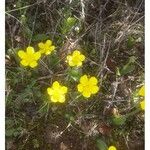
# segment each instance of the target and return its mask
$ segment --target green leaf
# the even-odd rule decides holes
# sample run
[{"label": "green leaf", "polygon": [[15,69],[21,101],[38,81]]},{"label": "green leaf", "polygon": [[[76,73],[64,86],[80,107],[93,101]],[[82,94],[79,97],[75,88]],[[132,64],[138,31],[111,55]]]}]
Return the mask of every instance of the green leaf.
[{"label": "green leaf", "polygon": [[48,39],[50,37],[48,35],[44,34],[38,34],[34,36],[33,36],[32,40],[33,42],[40,41],[44,41]]},{"label": "green leaf", "polygon": [[76,25],[77,19],[73,17],[68,17],[68,18],[64,20],[62,25],[61,30],[62,34],[65,34],[70,32],[72,28]]},{"label": "green leaf", "polygon": [[72,17],[68,17],[67,20],[67,25],[71,27],[74,25],[75,25],[76,21],[76,18]]},{"label": "green leaf", "polygon": [[127,47],[130,48],[132,48],[136,42],[133,37],[129,36],[131,37],[128,37],[127,43]]},{"label": "green leaf", "polygon": [[60,58],[58,56],[58,54],[57,56],[54,52],[49,58],[49,62],[51,65],[53,67],[58,64],[59,64]]},{"label": "green leaf", "polygon": [[71,79],[75,80],[73,81],[78,81],[81,75],[81,70],[77,68],[73,68],[69,69],[68,73]]},{"label": "green leaf", "polygon": [[112,119],[112,123],[115,125],[119,125],[117,126],[125,124],[126,120],[126,116],[113,116]]},{"label": "green leaf", "polygon": [[96,142],[96,144],[99,150],[107,150],[108,148],[108,147],[104,141],[100,139],[97,139]]},{"label": "green leaf", "polygon": [[136,57],[135,56],[131,56],[130,58],[129,56],[129,62],[127,63],[135,63],[136,59]]},{"label": "green leaf", "polygon": [[20,20],[20,22],[24,25],[26,25],[27,19],[28,18],[24,15],[21,15]]},{"label": "green leaf", "polygon": [[15,129],[13,128],[9,129],[6,129],[5,135],[8,137],[12,137],[14,135]]},{"label": "green leaf", "polygon": [[120,74],[123,75],[125,75],[132,72],[133,70],[134,72],[135,67],[134,62],[135,64],[136,57],[134,56],[130,56],[132,57],[129,57],[127,64],[126,63],[120,71]]},{"label": "green leaf", "polygon": [[120,73],[121,71],[121,75],[125,75],[132,72],[133,70],[134,72],[135,66],[133,65],[126,65],[122,68],[124,69],[121,69]]}]

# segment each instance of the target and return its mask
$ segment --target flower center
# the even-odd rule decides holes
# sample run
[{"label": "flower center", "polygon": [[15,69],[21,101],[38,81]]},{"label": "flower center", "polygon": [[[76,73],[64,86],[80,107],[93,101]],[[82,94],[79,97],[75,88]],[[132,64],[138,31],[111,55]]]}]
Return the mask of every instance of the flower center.
[{"label": "flower center", "polygon": [[73,63],[78,64],[79,62],[79,57],[78,56],[74,56],[72,59]]},{"label": "flower center", "polygon": [[26,58],[25,58],[28,63],[30,63],[34,61],[35,59],[33,54],[27,54]]},{"label": "flower center", "polygon": [[85,89],[83,90],[89,92],[87,93],[92,92],[90,90],[91,86],[88,82],[87,84],[85,84],[83,88]]}]

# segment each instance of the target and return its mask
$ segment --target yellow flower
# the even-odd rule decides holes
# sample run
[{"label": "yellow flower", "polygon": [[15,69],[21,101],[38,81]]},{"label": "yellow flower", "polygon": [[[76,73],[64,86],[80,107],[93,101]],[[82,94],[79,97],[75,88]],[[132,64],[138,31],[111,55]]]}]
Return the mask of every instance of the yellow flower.
[{"label": "yellow flower", "polygon": [[51,52],[56,48],[54,47],[56,46],[52,45],[52,41],[51,40],[47,40],[45,43],[41,42],[38,44],[38,46],[40,50],[38,50],[42,53],[40,54],[46,54],[47,55],[51,54]]},{"label": "yellow flower", "polygon": [[26,52],[22,51],[24,50],[19,50],[18,52],[18,56],[22,59],[20,63],[24,66],[30,66],[32,68],[36,67],[38,65],[37,61],[39,60],[41,56],[40,52],[35,52],[33,47],[27,47]]},{"label": "yellow flower", "polygon": [[145,94],[145,86],[143,85],[140,89],[138,93],[139,96],[143,96],[144,98]]},{"label": "yellow flower", "polygon": [[117,150],[115,146],[111,146],[107,149],[110,150]]},{"label": "yellow flower", "polygon": [[84,97],[88,98],[92,95],[90,94],[95,94],[99,91],[99,87],[97,86],[98,80],[94,77],[92,77],[88,78],[87,75],[83,75],[80,79],[80,82],[77,86],[78,91],[81,92]]},{"label": "yellow flower", "polygon": [[67,57],[67,61],[69,64],[69,65],[73,67],[74,66],[78,66],[76,67],[82,66],[82,61],[86,60],[85,59],[85,56],[84,55],[79,52],[81,51],[75,50],[72,55],[68,55]]},{"label": "yellow flower", "polygon": [[140,102],[140,106],[142,110],[145,110],[145,100],[143,100]]},{"label": "yellow flower", "polygon": [[54,81],[56,82],[53,82],[52,87],[47,88],[47,91],[50,96],[52,102],[56,102],[54,103],[58,102],[62,103],[65,102],[65,94],[66,94],[68,89],[66,88],[68,87],[62,86],[60,85],[58,81]]}]

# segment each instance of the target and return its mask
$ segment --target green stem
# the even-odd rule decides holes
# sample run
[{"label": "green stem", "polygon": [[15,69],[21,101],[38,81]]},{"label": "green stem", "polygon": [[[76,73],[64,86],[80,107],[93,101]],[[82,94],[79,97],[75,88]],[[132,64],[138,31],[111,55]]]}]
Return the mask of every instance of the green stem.
[{"label": "green stem", "polygon": [[140,112],[140,109],[137,109],[133,111],[126,115],[126,119],[127,118],[131,116],[134,115],[139,112]]}]

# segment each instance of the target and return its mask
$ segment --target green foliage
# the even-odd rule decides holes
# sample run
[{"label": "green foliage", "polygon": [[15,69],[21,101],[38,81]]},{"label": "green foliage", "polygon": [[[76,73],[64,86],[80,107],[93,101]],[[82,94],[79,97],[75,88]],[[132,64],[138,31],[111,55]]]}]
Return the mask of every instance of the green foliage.
[{"label": "green foliage", "polygon": [[70,32],[71,32],[71,31],[75,26],[77,22],[77,19],[73,17],[69,17],[66,19],[64,19],[61,27],[61,32],[62,34],[66,34]]},{"label": "green foliage", "polygon": [[23,31],[27,38],[31,38],[32,32],[27,23],[27,17],[25,15],[21,15],[20,20],[21,24],[24,26]]},{"label": "green foliage", "polygon": [[81,69],[77,68],[69,68],[68,71],[68,73],[70,80],[76,81],[80,81],[79,80],[82,74],[81,73]]},{"label": "green foliage", "polygon": [[120,126],[120,125],[124,125],[126,121],[126,116],[118,115],[116,116],[114,116],[110,119],[112,119],[112,123],[115,125]]},{"label": "green foliage", "polygon": [[51,65],[53,68],[57,66],[59,64],[60,60],[60,59],[56,53],[54,53],[48,58],[49,60],[48,61]]},{"label": "green foliage", "polygon": [[49,36],[45,34],[37,34],[33,36],[32,39],[33,42],[45,41],[50,38],[49,37]]},{"label": "green foliage", "polygon": [[23,129],[21,126],[20,121],[19,120],[15,120],[15,122],[13,119],[9,118],[7,118],[6,123],[6,134],[5,132],[6,137],[7,137],[11,138],[16,137],[21,134],[21,133]]},{"label": "green foliage", "polygon": [[127,48],[131,49],[132,47],[133,49],[134,44],[135,46],[136,40],[131,36],[129,36],[127,40]]},{"label": "green foliage", "polygon": [[[144,80],[144,74],[143,69],[137,69],[137,65],[143,68],[143,56],[142,48],[144,39],[143,32],[143,26],[140,22],[141,18],[135,25],[134,20],[140,16],[140,12],[134,18],[134,8],[132,13],[129,11],[124,15],[125,10],[127,10],[128,3],[121,3],[101,1],[82,1],[78,0],[74,1],[40,1],[36,2],[19,0],[14,0],[13,3],[7,2],[6,11],[10,11],[10,15],[6,19],[6,52],[10,59],[6,66],[6,120],[6,144],[9,139],[15,143],[15,148],[10,147],[10,149],[70,149],[81,149],[77,145],[87,146],[88,149],[108,150],[109,143],[117,143],[123,149],[128,149],[121,143],[129,142],[133,132],[138,131],[138,138],[142,141],[144,135],[142,134],[144,121],[143,116],[139,108],[139,101],[136,89]],[[18,49],[23,49],[30,43],[33,47],[40,42],[44,42],[48,39],[52,39],[57,49],[50,56],[43,56],[37,69],[22,68],[19,64],[19,60],[17,54]],[[91,97],[91,99],[84,99],[77,91],[77,84],[83,72],[91,76],[95,76],[99,77],[100,91],[99,95]],[[66,104],[51,103],[48,95],[46,89],[54,80],[58,80],[66,86],[71,87],[68,91]],[[65,60],[68,53],[77,48],[81,48],[86,56],[86,62],[82,68],[67,67]],[[115,74],[105,66],[105,61],[107,56],[113,59],[117,64]],[[117,80],[119,84],[125,83],[127,89],[117,88],[116,93],[113,94],[111,84]],[[120,114],[122,114],[122,108],[125,115],[121,115],[112,116],[111,106],[116,105]],[[130,105],[122,93],[129,89],[128,99],[133,98],[135,102],[131,101]],[[106,104],[107,99],[111,99],[114,94],[114,100],[109,108]],[[102,119],[105,123],[109,122],[108,126],[101,126]],[[129,24],[129,30],[124,34],[119,34],[126,29]],[[126,123],[131,120],[136,120],[134,125]],[[118,53],[112,49],[119,49],[122,53]],[[82,15],[86,15],[84,19],[80,19]],[[106,130],[112,130],[108,135]],[[116,36],[120,36],[117,43]],[[102,9],[104,5],[109,8]],[[16,41],[16,36],[21,39]],[[67,128],[68,121],[71,125]],[[34,10],[38,10],[36,15]],[[11,12],[14,8],[16,10]],[[131,76],[133,80],[130,80]],[[24,135],[24,131],[27,131]],[[88,136],[90,132],[93,132]],[[53,74],[51,75],[50,70]]]},{"label": "green foliage", "polygon": [[135,63],[134,65],[136,58],[134,56],[130,56],[132,57],[129,57],[127,64],[124,65],[122,69],[120,69],[120,73],[121,75],[125,75],[134,71],[135,69]]},{"label": "green foliage", "polygon": [[108,150],[108,147],[104,141],[100,139],[97,139],[96,142],[97,148],[100,150]]}]

